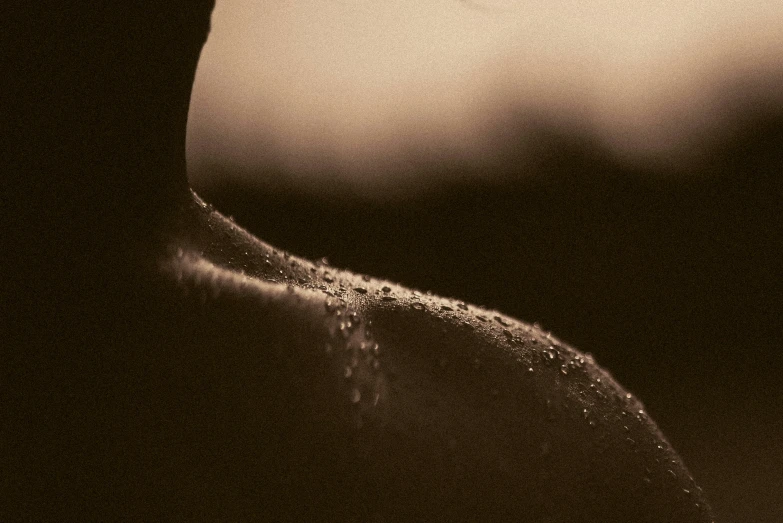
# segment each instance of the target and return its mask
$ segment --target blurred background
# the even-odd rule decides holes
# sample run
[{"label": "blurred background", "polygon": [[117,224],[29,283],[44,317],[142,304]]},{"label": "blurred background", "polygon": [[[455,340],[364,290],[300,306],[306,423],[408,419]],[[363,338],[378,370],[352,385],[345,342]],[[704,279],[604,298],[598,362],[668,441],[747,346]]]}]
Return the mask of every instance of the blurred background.
[{"label": "blurred background", "polygon": [[327,256],[333,264],[501,310],[542,327],[594,356],[630,390],[637,393],[709,495],[721,522],[783,522],[783,49],[783,5],[779,0],[662,2],[478,0],[311,0],[218,0],[197,76],[190,113],[188,155],[192,183],[200,194],[266,241],[311,259]]}]

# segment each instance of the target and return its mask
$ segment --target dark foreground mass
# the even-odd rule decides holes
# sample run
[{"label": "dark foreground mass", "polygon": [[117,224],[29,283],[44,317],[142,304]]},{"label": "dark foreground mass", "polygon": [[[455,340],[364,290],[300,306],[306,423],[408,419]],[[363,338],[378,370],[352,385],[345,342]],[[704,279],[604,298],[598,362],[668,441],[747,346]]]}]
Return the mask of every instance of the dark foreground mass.
[{"label": "dark foreground mass", "polygon": [[666,521],[711,521],[700,488],[639,403],[592,360],[535,328],[498,313],[299,259],[258,241],[197,199],[183,208],[154,262],[140,266],[133,296],[126,296],[120,310],[108,303],[79,328],[67,327],[55,338],[28,339],[28,360],[13,367],[7,384],[14,393],[6,403],[6,515],[87,517],[93,519],[115,516],[325,520],[379,520]]}]

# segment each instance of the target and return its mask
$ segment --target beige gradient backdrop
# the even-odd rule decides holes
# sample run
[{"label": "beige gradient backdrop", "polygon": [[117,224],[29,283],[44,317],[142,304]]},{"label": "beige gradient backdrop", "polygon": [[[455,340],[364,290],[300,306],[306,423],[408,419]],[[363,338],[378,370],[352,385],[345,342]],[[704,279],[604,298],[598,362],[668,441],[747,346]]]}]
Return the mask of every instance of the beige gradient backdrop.
[{"label": "beige gradient backdrop", "polygon": [[695,145],[718,132],[728,111],[723,86],[765,72],[770,91],[783,85],[783,3],[778,0],[661,1],[493,0],[270,0],[218,0],[211,35],[202,55],[193,96],[188,151],[195,184],[204,183],[207,163],[216,162],[257,171],[274,164],[304,183],[319,184],[315,173],[325,161],[340,174],[338,181],[368,191],[407,182],[398,163],[410,149],[481,159],[491,155],[499,137],[496,129],[510,111],[534,111],[548,121],[592,135],[615,150],[636,160],[684,159]]}]

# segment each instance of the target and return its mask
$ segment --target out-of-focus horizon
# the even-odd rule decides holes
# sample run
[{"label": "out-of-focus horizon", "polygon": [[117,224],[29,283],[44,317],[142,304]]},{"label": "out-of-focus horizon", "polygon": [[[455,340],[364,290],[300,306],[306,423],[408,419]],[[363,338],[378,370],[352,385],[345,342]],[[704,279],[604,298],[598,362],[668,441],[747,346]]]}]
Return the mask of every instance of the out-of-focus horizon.
[{"label": "out-of-focus horizon", "polygon": [[[536,132],[542,126],[587,139],[632,164],[659,166],[666,172],[688,172],[747,111],[779,110],[783,103],[783,5],[775,1],[736,1],[618,4],[612,1],[527,3],[515,0],[361,2],[356,0],[296,2],[238,0],[218,3],[211,19],[213,28],[201,58],[193,95],[189,125],[188,158],[195,185],[207,184],[216,164],[233,167],[233,176],[268,171],[317,188],[346,186],[368,195],[418,184],[422,174],[408,163],[412,157],[430,163],[443,159],[480,166],[471,173],[490,173],[512,147],[517,163],[535,155]],[[275,180],[253,179],[250,183],[275,184]],[[329,180],[318,179],[326,168]]]}]

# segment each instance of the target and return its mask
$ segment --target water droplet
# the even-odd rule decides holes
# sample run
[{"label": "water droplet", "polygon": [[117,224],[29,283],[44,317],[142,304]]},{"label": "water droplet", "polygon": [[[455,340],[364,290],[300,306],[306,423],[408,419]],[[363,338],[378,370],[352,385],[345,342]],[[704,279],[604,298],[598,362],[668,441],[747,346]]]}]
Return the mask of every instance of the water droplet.
[{"label": "water droplet", "polygon": [[503,329],[503,335],[510,340],[513,338],[513,334],[508,330],[507,329]]},{"label": "water droplet", "polygon": [[426,309],[425,305],[419,302],[415,302],[411,304],[411,306],[413,309],[422,311]]},{"label": "water droplet", "polygon": [[366,294],[368,290],[362,287],[356,287],[355,286],[354,291],[360,294]]},{"label": "water droplet", "polygon": [[353,388],[350,395],[350,399],[353,404],[356,404],[360,402],[361,398],[361,393],[358,389],[354,388]]},{"label": "water droplet", "polygon": [[372,281],[371,280],[371,278],[367,275],[363,275],[362,277],[363,281],[368,282]]},{"label": "water droplet", "polygon": [[334,279],[332,277],[328,276],[324,276],[323,280],[330,284],[334,282]]},{"label": "water droplet", "polygon": [[380,299],[382,299],[382,301],[386,301],[390,302],[392,301],[396,301],[396,298],[391,296],[384,296]]},{"label": "water droplet", "polygon": [[468,306],[464,303],[463,302],[459,302],[458,304],[457,302],[457,307],[461,309],[462,310],[468,310]]},{"label": "water droplet", "polygon": [[487,317],[480,315],[476,315],[476,318],[481,321],[484,322],[485,322],[489,321]]},{"label": "water droplet", "polygon": [[503,326],[507,327],[511,325],[501,317],[499,316],[495,316],[494,319]]},{"label": "water droplet", "polygon": [[454,310],[452,308],[448,306],[442,305],[440,308],[440,310],[444,311],[448,311],[450,312]]},{"label": "water droplet", "polygon": [[630,393],[626,393],[625,398],[628,400],[632,399],[632,394]]},{"label": "water droplet", "polygon": [[387,286],[383,286],[385,287],[382,287],[382,292],[387,293],[391,292],[391,288]]},{"label": "water droplet", "polygon": [[528,370],[529,373],[533,373],[534,371],[533,367],[529,367]]}]

